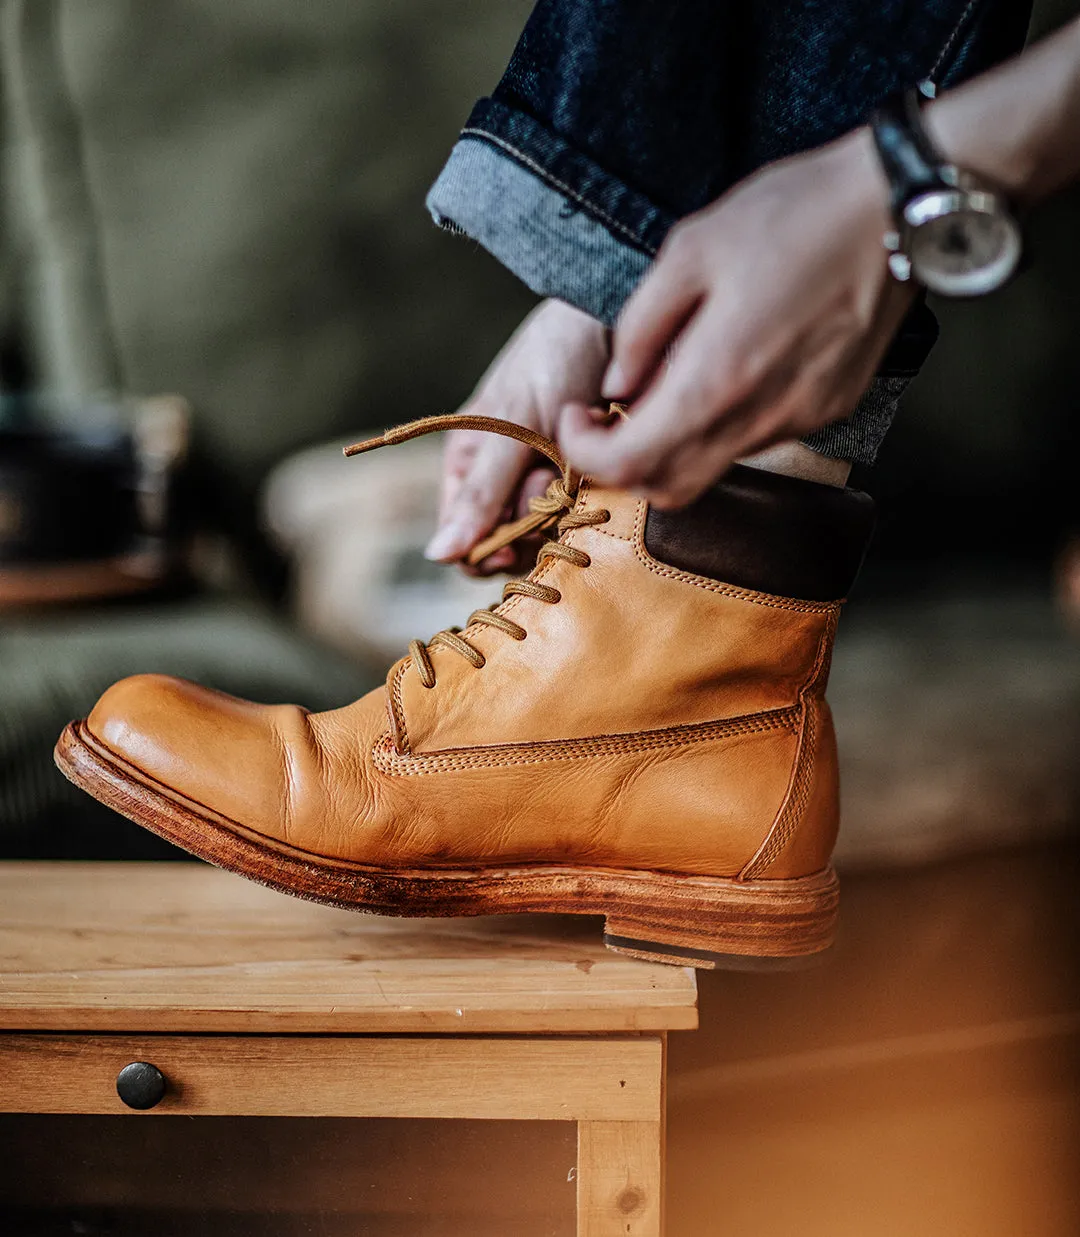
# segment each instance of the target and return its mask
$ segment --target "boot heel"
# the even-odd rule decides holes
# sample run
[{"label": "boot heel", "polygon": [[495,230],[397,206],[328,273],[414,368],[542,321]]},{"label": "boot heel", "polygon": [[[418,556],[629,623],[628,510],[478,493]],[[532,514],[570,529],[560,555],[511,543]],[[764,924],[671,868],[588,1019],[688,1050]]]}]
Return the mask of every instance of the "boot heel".
[{"label": "boot heel", "polygon": [[814,963],[816,956],[833,944],[838,914],[838,881],[831,867],[813,876],[798,879],[742,881],[731,879],[684,877],[653,873],[647,890],[617,912],[606,914],[604,943],[613,951],[648,960],[707,969],[774,970],[798,969]]}]

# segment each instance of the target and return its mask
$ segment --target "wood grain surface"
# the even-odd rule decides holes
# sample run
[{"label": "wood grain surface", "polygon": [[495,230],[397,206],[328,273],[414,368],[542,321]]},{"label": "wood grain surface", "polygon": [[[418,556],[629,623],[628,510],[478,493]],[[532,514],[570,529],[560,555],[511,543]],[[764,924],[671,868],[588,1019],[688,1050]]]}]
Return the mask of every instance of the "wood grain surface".
[{"label": "wood grain surface", "polygon": [[602,946],[599,920],[554,916],[519,916],[447,920],[400,920],[358,915],[289,898],[200,864],[23,862],[0,864],[0,1029],[34,1031],[389,1033],[611,1033],[695,1028],[697,1022],[695,977],[691,969],[645,963],[613,954]]}]

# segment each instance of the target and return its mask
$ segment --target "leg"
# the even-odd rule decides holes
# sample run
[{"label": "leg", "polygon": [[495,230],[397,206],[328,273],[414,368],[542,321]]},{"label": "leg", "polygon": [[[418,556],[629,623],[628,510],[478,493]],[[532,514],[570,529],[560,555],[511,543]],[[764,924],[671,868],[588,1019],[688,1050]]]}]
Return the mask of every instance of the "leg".
[{"label": "leg", "polygon": [[623,1122],[583,1121],[578,1124],[577,1201],[577,1237],[662,1237],[664,1229],[664,1200],[663,1196],[666,1131],[666,1084],[667,1038],[664,1034],[659,1069],[660,1112],[658,1121]]},{"label": "leg", "polygon": [[662,1122],[579,1122],[578,1128],[577,1201],[577,1237],[661,1237],[663,1148],[662,1143]]}]

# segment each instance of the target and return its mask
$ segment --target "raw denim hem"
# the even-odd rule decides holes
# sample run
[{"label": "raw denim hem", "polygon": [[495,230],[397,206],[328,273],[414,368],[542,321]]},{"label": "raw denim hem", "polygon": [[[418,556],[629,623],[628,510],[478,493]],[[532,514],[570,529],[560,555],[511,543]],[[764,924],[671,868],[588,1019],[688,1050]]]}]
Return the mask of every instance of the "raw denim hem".
[{"label": "raw denim hem", "polygon": [[678,220],[678,214],[666,209],[527,112],[492,98],[482,98],[474,105],[461,135],[488,141],[543,179],[550,187],[567,194],[577,207],[608,227],[616,237],[654,257],[669,230]]},{"label": "raw denim hem", "polygon": [[610,326],[652,261],[639,245],[616,235],[614,219],[603,221],[596,217],[596,208],[573,188],[519,150],[509,149],[492,135],[464,133],[428,194],[427,206],[438,226],[473,238],[537,294],[564,300]]},{"label": "raw denim hem", "polygon": [[802,439],[803,444],[821,455],[865,465],[873,464],[896,415],[900,400],[911,379],[911,375],[897,376],[878,375],[874,378],[849,417],[829,424]]}]

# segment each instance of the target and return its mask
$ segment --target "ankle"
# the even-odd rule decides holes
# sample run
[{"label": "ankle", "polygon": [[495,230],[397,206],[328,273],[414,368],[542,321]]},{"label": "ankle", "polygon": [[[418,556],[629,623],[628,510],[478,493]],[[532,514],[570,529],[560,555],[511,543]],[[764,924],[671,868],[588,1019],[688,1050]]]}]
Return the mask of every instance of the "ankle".
[{"label": "ankle", "polygon": [[825,456],[798,442],[790,442],[776,445],[740,461],[744,465],[762,470],[837,487],[845,487],[852,467],[851,461]]}]

